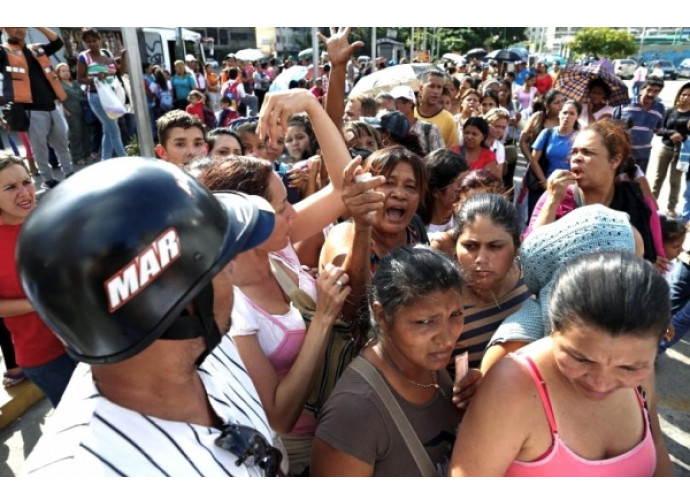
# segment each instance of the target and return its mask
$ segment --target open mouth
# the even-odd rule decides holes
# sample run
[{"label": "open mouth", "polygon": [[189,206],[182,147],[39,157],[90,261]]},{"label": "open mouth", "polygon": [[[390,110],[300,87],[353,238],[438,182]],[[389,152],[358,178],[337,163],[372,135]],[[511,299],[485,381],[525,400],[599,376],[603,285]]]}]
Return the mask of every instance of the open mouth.
[{"label": "open mouth", "polygon": [[403,208],[395,207],[389,207],[385,212],[386,217],[389,221],[394,222],[399,222],[403,221],[405,215],[405,211]]},{"label": "open mouth", "polygon": [[33,202],[32,200],[28,200],[26,201],[18,202],[17,205],[19,208],[26,211],[26,210],[30,210],[33,206]]}]

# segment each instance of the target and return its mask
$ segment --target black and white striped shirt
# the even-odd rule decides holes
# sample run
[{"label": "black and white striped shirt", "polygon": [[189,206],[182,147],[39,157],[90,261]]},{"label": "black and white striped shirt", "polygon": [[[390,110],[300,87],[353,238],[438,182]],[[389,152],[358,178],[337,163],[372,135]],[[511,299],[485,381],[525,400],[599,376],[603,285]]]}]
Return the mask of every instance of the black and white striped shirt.
[{"label": "black and white striped shirt", "polygon": [[[235,466],[237,457],[214,445],[221,432],[215,428],[155,418],[117,405],[100,395],[93,381],[90,366],[79,364],[45,434],[27,460],[23,470],[24,475],[89,477],[93,476],[264,476],[258,467]],[[227,424],[237,423],[255,428],[270,442],[272,434],[257,393],[232,340],[225,335],[220,345],[209,355],[200,368],[199,372],[214,411]]]}]

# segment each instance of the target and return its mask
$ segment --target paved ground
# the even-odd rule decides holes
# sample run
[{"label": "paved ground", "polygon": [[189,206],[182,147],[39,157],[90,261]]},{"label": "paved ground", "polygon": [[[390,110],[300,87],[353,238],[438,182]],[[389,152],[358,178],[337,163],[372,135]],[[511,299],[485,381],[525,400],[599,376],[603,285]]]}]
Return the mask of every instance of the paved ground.
[{"label": "paved ground", "polygon": [[[658,360],[657,368],[658,391],[660,399],[659,409],[662,430],[670,453],[676,476],[690,476],[690,336],[677,344]],[[18,474],[26,457],[32,450],[53,410],[45,398],[33,407],[23,416],[0,431],[0,476],[12,476]],[[668,82],[662,94],[662,98],[667,106],[671,104],[678,88],[684,81]],[[668,183],[665,184],[660,197],[660,207],[665,208],[668,192]],[[648,177],[653,182],[656,169],[655,162],[651,162]],[[524,163],[518,169],[517,176],[521,177],[524,173]],[[690,238],[686,243],[686,248],[690,248]]]}]

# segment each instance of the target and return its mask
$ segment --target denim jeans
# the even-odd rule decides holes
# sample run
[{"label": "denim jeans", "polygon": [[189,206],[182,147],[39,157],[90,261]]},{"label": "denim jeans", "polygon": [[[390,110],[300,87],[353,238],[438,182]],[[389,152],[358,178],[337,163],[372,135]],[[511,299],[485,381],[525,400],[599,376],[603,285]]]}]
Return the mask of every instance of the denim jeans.
[{"label": "denim jeans", "polygon": [[681,211],[679,215],[679,220],[685,224],[690,222],[690,180],[688,180],[688,174],[686,174],[686,183],[685,190],[683,196],[683,206]]},{"label": "denim jeans", "polygon": [[54,408],[57,406],[69,382],[76,365],[75,361],[70,358],[67,354],[63,355],[44,365],[33,367],[21,367],[24,373],[37,387],[43,391],[51,402]]},{"label": "denim jeans", "polygon": [[108,117],[100,102],[97,92],[88,92],[89,103],[94,114],[102,125],[103,133],[101,149],[101,159],[104,160],[110,159],[114,155],[120,157],[126,157],[126,152],[122,140],[117,120],[111,119]]}]

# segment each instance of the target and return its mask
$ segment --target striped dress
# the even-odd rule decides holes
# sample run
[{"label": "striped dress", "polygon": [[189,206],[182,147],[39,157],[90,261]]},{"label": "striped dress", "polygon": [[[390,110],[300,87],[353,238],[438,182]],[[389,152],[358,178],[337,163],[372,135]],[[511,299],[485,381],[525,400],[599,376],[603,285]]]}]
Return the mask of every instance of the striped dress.
[{"label": "striped dress", "polygon": [[[456,343],[453,356],[469,351],[469,368],[478,368],[488,343],[492,336],[504,319],[519,309],[523,302],[532,295],[525,284],[521,273],[520,277],[514,288],[496,300],[488,303],[474,306],[468,305],[464,306],[464,322],[463,331]],[[454,377],[454,358],[448,368]]]}]

